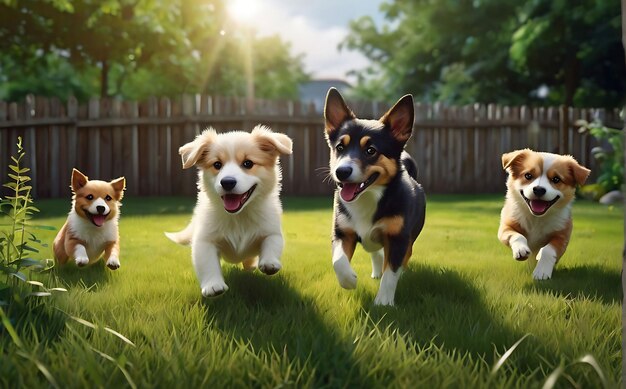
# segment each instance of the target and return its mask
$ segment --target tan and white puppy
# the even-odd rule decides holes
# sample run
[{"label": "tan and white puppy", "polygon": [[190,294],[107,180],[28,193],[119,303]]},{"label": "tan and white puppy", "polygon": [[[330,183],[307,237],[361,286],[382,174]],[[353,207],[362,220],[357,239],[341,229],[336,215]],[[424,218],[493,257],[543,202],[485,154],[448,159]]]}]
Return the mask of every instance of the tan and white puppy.
[{"label": "tan and white puppy", "polygon": [[292,141],[287,135],[272,132],[268,127],[258,126],[250,132],[236,131],[219,134],[212,128],[206,130],[193,141],[179,148],[184,170],[197,165],[199,193],[191,222],[182,232],[165,234],[173,241],[180,244],[191,244],[193,265],[200,283],[202,295],[206,297],[220,295],[229,289],[221,273],[220,257],[231,263],[243,263],[244,269],[253,270],[257,267],[264,273],[270,275],[277,273],[282,267],[280,260],[284,245],[281,224],[282,207],[279,198],[281,173],[278,161],[279,154],[292,154]]},{"label": "tan and white puppy", "polygon": [[119,253],[119,235],[118,230],[119,210],[125,187],[125,178],[121,177],[109,182],[97,180],[92,180],[76,169],[72,169],[71,188],[73,193],[72,204],[67,220],[55,238],[53,245],[54,256],[58,263],[62,265],[73,259],[78,266],[84,266],[98,261],[103,254],[107,266],[113,270],[120,268]]},{"label": "tan and white puppy", "polygon": [[537,280],[551,279],[554,266],[564,253],[568,245],[573,226],[572,222],[571,209],[575,195],[576,185],[583,185],[589,175],[590,170],[582,166],[572,157],[523,149],[504,154],[502,158],[503,167],[508,173],[506,201],[502,210],[498,237],[502,243],[511,247],[514,259],[524,261],[532,254],[536,254],[537,263],[532,277]]}]

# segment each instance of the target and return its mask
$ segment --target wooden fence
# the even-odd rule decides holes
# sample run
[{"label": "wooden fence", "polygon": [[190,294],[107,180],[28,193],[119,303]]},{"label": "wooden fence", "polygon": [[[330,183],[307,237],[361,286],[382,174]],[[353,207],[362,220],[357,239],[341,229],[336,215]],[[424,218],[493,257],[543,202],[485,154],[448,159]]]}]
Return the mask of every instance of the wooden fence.
[{"label": "wooden fence", "polygon": [[[65,104],[59,100],[29,96],[23,103],[0,103],[0,178],[6,181],[11,153],[15,153],[17,137],[22,135],[34,185],[33,195],[37,198],[69,196],[70,169],[76,167],[92,178],[107,179],[123,176],[127,177],[127,195],[153,196],[160,195],[194,195],[196,176],[194,169],[182,170],[177,148],[195,137],[202,129],[211,126],[220,131],[239,129],[249,130],[258,123],[269,125],[275,131],[286,133],[294,140],[294,154],[281,159],[283,171],[283,193],[287,195],[321,195],[330,193],[334,187],[323,179],[330,155],[323,134],[323,118],[318,108],[293,101],[255,101],[254,112],[247,113],[244,99],[185,95],[178,99],[154,98],[144,102],[136,102],[95,98],[82,105],[72,98]],[[617,110],[511,107],[478,104],[460,107],[417,103],[413,136],[406,147],[419,165],[419,179],[428,193],[484,193],[503,192],[505,176],[501,168],[500,155],[505,152],[526,147],[553,152],[564,150],[592,169],[594,165],[589,152],[596,142],[588,135],[578,133],[575,121],[580,118],[590,120],[598,116],[607,124],[621,127]],[[384,103],[349,102],[358,117],[379,117],[389,108]]]}]

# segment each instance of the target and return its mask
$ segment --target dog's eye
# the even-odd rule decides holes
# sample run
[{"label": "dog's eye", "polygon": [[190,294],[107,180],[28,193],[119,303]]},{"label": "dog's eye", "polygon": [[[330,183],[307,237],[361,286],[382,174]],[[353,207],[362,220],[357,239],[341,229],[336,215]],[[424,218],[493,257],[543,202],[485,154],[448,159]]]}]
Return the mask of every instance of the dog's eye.
[{"label": "dog's eye", "polygon": [[222,163],[218,161],[214,162],[213,166],[216,170],[220,170],[222,166]]},{"label": "dog's eye", "polygon": [[338,144],[336,147],[336,151],[338,152],[342,152],[345,148],[343,144]]},{"label": "dog's eye", "polygon": [[95,197],[91,194],[90,194],[86,196],[86,199],[89,200],[93,200],[94,198]]},{"label": "dog's eye", "polygon": [[242,166],[247,169],[251,169],[253,167],[254,163],[250,160],[245,160],[244,162],[243,160]]},{"label": "dog's eye", "polygon": [[524,176],[527,180],[531,180],[533,178],[532,174],[528,173],[527,172]]},{"label": "dog's eye", "polygon": [[111,201],[112,199],[113,198],[109,195],[108,194],[105,198],[106,201]]},{"label": "dog's eye", "polygon": [[556,184],[557,183],[558,183],[562,180],[558,177],[557,176],[553,177],[551,181]]},{"label": "dog's eye", "polygon": [[366,149],[366,153],[371,156],[376,154],[377,150],[373,147],[371,146]]}]

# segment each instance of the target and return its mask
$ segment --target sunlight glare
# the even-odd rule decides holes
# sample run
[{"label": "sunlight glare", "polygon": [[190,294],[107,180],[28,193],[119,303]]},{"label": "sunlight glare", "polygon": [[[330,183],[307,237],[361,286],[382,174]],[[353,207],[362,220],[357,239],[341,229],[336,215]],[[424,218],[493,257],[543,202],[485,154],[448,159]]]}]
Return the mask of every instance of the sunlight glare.
[{"label": "sunlight glare", "polygon": [[258,5],[257,0],[229,0],[227,6],[228,12],[233,19],[239,22],[243,22],[247,23],[253,20],[256,14],[258,9]]}]

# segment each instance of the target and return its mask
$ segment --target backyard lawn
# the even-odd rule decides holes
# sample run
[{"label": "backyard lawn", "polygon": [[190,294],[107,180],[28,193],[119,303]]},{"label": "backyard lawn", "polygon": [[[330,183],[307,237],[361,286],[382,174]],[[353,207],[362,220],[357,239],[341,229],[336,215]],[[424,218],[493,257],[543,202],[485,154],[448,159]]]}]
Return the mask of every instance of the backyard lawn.
[{"label": "backyard lawn", "polygon": [[[356,291],[343,290],[338,285],[330,261],[331,198],[286,198],[283,228],[286,242],[282,272],[270,277],[224,263],[223,270],[230,290],[219,298],[203,299],[190,261],[190,249],[168,241],[162,232],[183,229],[190,217],[195,198],[125,198],[121,219],[121,268],[115,272],[98,265],[83,270],[70,266],[52,271],[54,279],[44,283],[69,289],[67,293],[54,293],[54,309],[37,308],[16,324],[24,345],[21,352],[6,333],[0,331],[0,387],[49,387],[49,382],[22,350],[35,356],[59,387],[342,387],[541,387],[558,368],[556,387],[603,387],[603,380],[591,364],[577,362],[590,353],[610,388],[621,384],[621,295],[620,276],[623,239],[623,210],[579,200],[574,206],[574,231],[569,248],[550,281],[534,282],[531,275],[535,260],[518,263],[496,237],[502,195],[432,196],[428,198],[426,226],[415,244],[408,271],[400,279],[394,308],[372,307],[379,281],[370,279],[370,259],[360,247],[352,263],[359,278]],[[44,200],[35,202],[42,211],[36,222],[60,228],[69,209],[69,200]],[[56,231],[36,231],[40,239],[51,243]],[[499,358],[525,335],[529,335],[498,365]],[[122,333],[128,342],[103,327]],[[92,328],[72,316],[97,325]]]}]

